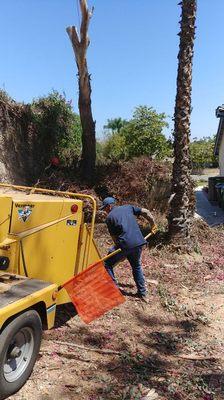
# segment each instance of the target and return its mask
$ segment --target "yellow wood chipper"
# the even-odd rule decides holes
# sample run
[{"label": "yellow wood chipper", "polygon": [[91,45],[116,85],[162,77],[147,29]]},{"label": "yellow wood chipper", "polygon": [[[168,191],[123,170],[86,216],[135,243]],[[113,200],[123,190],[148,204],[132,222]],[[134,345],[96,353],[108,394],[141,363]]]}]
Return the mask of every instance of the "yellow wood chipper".
[{"label": "yellow wood chipper", "polygon": [[[99,260],[100,256],[93,239],[96,209],[96,203],[93,197],[88,195],[54,191],[43,189],[0,184],[0,400],[4,399],[17,391],[26,381],[31,373],[39,351],[43,327],[50,330],[54,325],[56,306],[70,301],[65,289],[58,291],[59,287],[67,280],[79,273],[90,264]],[[88,227],[84,220],[84,214],[83,209],[85,201],[92,204],[92,219]]]}]

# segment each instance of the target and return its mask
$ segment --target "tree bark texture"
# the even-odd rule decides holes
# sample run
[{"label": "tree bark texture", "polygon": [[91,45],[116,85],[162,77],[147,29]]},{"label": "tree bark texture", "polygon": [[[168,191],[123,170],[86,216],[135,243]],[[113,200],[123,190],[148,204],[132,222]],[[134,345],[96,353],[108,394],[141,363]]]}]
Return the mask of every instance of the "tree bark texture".
[{"label": "tree bark texture", "polygon": [[86,55],[90,41],[88,35],[88,29],[91,16],[92,16],[93,10],[88,10],[87,1],[85,0],[79,0],[82,18],[79,34],[76,26],[71,26],[66,29],[67,32],[71,41],[75,56],[78,72],[79,98],[78,104],[82,128],[82,147],[81,166],[83,177],[88,180],[92,180],[94,177],[96,155],[95,121],[93,119],[91,104],[91,91],[90,74],[88,73],[88,69]]},{"label": "tree bark texture", "polygon": [[174,123],[174,162],[173,167],[172,190],[173,198],[170,205],[170,212],[168,217],[169,225],[169,233],[172,238],[177,237],[185,239],[189,238],[193,213],[192,201],[193,195],[193,185],[191,184],[190,171],[191,171],[189,149],[190,127],[191,102],[192,80],[192,73],[193,53],[195,34],[195,27],[197,0],[182,0],[180,4],[182,7],[182,12],[180,24],[181,30],[179,34],[180,38],[178,60],[177,91],[175,104]]}]

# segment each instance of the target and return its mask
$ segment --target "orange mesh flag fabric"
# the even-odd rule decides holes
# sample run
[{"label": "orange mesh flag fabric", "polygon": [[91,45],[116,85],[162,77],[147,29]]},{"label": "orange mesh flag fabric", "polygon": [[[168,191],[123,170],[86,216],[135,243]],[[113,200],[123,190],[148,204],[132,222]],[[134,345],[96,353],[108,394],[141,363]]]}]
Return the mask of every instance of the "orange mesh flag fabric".
[{"label": "orange mesh flag fabric", "polygon": [[89,323],[102,315],[106,312],[117,306],[126,300],[119,290],[106,270],[102,261],[100,261],[90,266],[85,270],[67,282],[63,285],[71,299],[79,315],[85,323]]}]

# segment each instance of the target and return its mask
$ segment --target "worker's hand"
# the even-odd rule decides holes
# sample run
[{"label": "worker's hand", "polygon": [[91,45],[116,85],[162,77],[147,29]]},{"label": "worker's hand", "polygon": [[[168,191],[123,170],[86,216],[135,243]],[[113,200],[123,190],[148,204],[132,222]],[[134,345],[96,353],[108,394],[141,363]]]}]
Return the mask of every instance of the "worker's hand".
[{"label": "worker's hand", "polygon": [[154,224],[151,229],[151,231],[154,235],[157,231],[158,229],[158,226],[155,224]]}]

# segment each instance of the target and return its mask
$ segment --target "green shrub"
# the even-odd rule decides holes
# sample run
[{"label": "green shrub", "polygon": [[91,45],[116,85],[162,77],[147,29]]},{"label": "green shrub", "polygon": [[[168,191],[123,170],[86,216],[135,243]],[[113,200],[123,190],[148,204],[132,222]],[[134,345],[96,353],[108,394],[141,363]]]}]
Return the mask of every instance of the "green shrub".
[{"label": "green shrub", "polygon": [[192,142],[190,144],[190,154],[193,168],[215,167],[219,166],[218,165],[217,157],[214,155],[215,137],[215,136],[211,137],[204,137],[201,139],[194,138]]},{"label": "green shrub", "polygon": [[125,150],[126,152],[125,140],[124,136],[117,132],[116,133],[108,134],[106,140],[103,142],[101,142],[101,149],[102,155],[106,163],[108,160],[117,161],[125,159],[126,157]]},{"label": "green shrub", "polygon": [[81,135],[82,133],[80,120],[79,116],[72,111],[71,103],[66,101],[66,98],[55,91],[47,96],[34,100],[31,106],[32,114],[32,121],[38,134],[38,141],[39,147],[43,149],[42,156],[44,166],[48,164],[51,157],[57,155],[65,166],[69,166],[80,156],[81,148]]},{"label": "green shrub", "polygon": [[45,169],[50,163],[52,157],[58,156],[62,165],[69,166],[75,163],[79,156],[81,148],[81,127],[79,117],[72,110],[71,104],[66,101],[65,97],[54,91],[47,96],[38,99],[29,104],[17,103],[11,99],[4,91],[0,91],[0,133],[1,137],[0,144],[0,160],[5,165],[10,181],[19,184],[32,184],[38,179]]},{"label": "green shrub", "polygon": [[[102,149],[103,155],[106,159],[115,161],[120,160],[126,160],[141,156],[149,156],[158,159],[163,159],[172,155],[172,148],[170,143],[162,132],[163,128],[168,126],[166,119],[166,115],[163,113],[158,114],[153,108],[145,106],[140,106],[136,108],[130,121],[125,121],[119,130],[112,130],[112,133],[108,134],[107,135],[102,144]],[[109,123],[108,126],[112,129]]]}]

